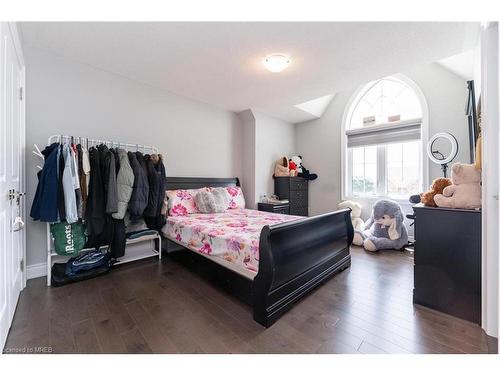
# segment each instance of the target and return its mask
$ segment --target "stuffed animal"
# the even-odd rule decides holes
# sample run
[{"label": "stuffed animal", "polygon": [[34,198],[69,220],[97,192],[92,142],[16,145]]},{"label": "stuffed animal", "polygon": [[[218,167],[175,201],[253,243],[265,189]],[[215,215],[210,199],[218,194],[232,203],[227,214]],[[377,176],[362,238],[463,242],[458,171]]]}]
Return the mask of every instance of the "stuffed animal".
[{"label": "stuffed animal", "polygon": [[289,162],[287,157],[282,157],[276,162],[275,166],[275,170],[272,178],[277,177],[286,177],[290,176],[289,166]]},{"label": "stuffed animal", "polygon": [[442,194],[438,194],[434,196],[434,201],[438,207],[471,209],[481,208],[481,170],[477,169],[474,165],[470,164],[455,163],[452,167],[451,178],[452,184],[444,189]]},{"label": "stuffed animal", "polygon": [[350,208],[351,210],[351,219],[353,227],[356,230],[363,231],[365,228],[365,224],[363,220],[361,218],[361,212],[362,206],[357,202],[351,201],[347,200],[349,201],[345,201],[338,204],[338,208],[341,209]]},{"label": "stuffed animal", "polygon": [[299,154],[299,156],[294,156],[293,155],[289,162],[294,162],[297,166],[297,170],[298,174],[297,175],[304,178],[308,180],[315,180],[318,176],[318,175],[314,173],[310,173],[310,171],[306,169],[302,163],[302,158]]},{"label": "stuffed animal", "polygon": [[442,194],[444,189],[448,186],[452,184],[451,180],[448,178],[436,178],[433,182],[428,191],[421,194],[420,197],[420,202],[427,206],[433,207],[437,207],[433,197],[437,194]]},{"label": "stuffed animal", "polygon": [[371,216],[365,224],[365,231],[360,231],[356,230],[354,234],[353,244],[364,247],[367,251],[376,251],[382,249],[402,249],[408,242],[408,237],[407,230],[403,222],[404,216],[400,205],[394,201],[381,199],[375,202]]},{"label": "stuffed animal", "polygon": [[293,177],[298,175],[298,166],[291,158],[289,161],[289,175]]}]

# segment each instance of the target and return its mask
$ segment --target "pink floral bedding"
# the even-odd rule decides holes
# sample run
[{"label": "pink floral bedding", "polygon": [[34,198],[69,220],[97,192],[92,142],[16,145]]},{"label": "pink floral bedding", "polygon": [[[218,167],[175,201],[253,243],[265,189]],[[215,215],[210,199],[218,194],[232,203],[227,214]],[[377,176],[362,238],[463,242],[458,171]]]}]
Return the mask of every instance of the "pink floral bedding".
[{"label": "pink floral bedding", "polygon": [[221,258],[247,270],[257,273],[259,258],[259,238],[263,226],[286,222],[302,218],[297,216],[279,214],[246,209],[231,209],[224,213],[208,214],[192,214],[185,216],[169,216],[163,230],[164,235],[178,242],[195,251],[208,255]]}]

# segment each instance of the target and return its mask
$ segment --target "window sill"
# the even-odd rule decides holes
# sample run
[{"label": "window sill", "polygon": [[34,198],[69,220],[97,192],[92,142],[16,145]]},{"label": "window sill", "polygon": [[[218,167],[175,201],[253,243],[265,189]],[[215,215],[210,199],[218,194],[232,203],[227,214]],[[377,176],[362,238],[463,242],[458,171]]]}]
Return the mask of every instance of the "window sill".
[{"label": "window sill", "polygon": [[413,205],[409,200],[409,196],[403,198],[399,197],[381,196],[375,196],[361,195],[359,196],[348,196],[342,197],[342,200],[350,200],[354,201],[359,200],[363,200],[367,201],[374,202],[381,199],[385,199],[394,201],[402,205]]}]

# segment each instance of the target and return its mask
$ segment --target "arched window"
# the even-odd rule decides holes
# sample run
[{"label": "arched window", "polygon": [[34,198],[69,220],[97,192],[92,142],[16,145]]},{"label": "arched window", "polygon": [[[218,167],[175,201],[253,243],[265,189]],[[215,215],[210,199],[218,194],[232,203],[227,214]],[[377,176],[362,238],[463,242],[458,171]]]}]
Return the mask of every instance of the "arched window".
[{"label": "arched window", "polygon": [[346,110],[344,127],[346,140],[346,173],[344,177],[346,196],[389,196],[395,198],[405,199],[410,195],[422,191],[423,184],[422,177],[422,132],[423,104],[420,96],[407,80],[399,77],[391,76],[366,84],[357,91]]}]

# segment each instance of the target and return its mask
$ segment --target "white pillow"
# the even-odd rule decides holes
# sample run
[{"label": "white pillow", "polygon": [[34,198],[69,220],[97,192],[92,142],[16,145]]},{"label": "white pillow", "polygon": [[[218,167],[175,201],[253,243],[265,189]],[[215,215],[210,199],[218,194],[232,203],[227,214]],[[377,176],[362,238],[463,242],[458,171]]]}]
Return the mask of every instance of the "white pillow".
[{"label": "white pillow", "polygon": [[204,213],[218,213],[225,212],[227,209],[229,204],[227,194],[225,188],[214,188],[209,191],[205,191],[201,190],[195,196],[195,202],[199,212]]}]

